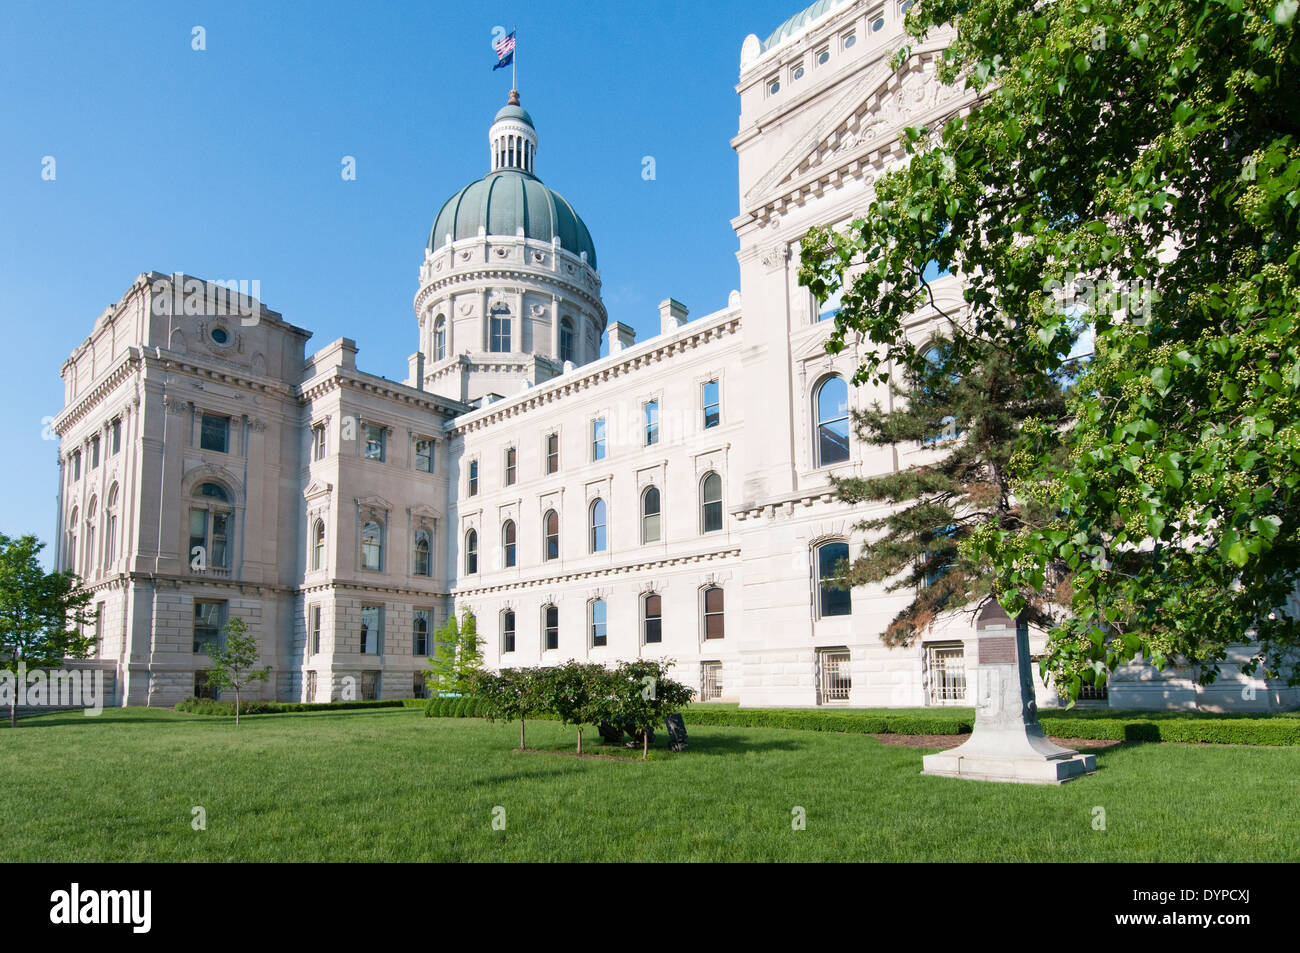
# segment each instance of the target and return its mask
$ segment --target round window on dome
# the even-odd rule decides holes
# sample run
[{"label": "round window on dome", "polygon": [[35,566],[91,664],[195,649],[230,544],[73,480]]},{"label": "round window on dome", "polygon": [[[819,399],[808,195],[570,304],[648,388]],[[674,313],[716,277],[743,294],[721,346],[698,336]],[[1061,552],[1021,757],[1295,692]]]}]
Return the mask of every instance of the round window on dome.
[{"label": "round window on dome", "polygon": [[223,327],[215,327],[210,331],[210,336],[213,341],[220,345],[224,345],[228,343],[229,339],[229,334]]},{"label": "round window on dome", "polygon": [[872,32],[879,32],[884,26],[885,21],[883,17],[879,17],[870,23],[870,28]]},{"label": "round window on dome", "polygon": [[769,85],[769,95],[776,95],[780,90],[780,84],[779,80],[772,80]]},{"label": "round window on dome", "polygon": [[843,40],[843,45],[845,49],[851,48],[856,42],[856,37],[854,33],[848,33]]},{"label": "round window on dome", "polygon": [[803,78],[805,70],[803,66],[797,66],[793,72],[793,79],[797,81]]},{"label": "round window on dome", "polygon": [[824,49],[817,54],[817,65],[824,65],[829,61],[830,55],[828,49]]}]

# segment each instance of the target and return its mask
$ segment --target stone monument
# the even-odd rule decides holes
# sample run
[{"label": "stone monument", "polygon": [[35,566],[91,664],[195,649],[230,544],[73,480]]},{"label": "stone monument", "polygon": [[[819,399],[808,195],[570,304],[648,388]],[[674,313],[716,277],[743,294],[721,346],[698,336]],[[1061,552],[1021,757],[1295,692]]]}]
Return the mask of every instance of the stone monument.
[{"label": "stone monument", "polygon": [[1085,754],[1053,744],[1045,735],[1038,721],[1028,644],[1028,628],[1023,622],[1013,622],[995,600],[981,611],[977,624],[976,716],[971,738],[959,747],[923,757],[923,774],[991,781],[1046,784],[1059,784],[1095,770],[1095,755]]}]

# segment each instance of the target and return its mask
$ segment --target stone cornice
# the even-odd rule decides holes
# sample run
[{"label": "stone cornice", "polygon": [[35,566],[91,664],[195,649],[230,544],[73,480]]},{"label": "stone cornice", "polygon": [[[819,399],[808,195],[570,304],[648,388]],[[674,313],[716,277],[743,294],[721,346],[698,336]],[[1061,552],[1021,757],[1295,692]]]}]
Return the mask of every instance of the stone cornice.
[{"label": "stone cornice", "polygon": [[88,415],[92,409],[123,381],[140,372],[144,362],[139,347],[130,347],[116,366],[111,369],[104,377],[70,407],[66,408],[57,415],[51,426],[51,430],[61,437],[75,424]]},{"label": "stone cornice", "polygon": [[335,365],[297,388],[298,399],[305,403],[314,402],[332,391],[347,388],[376,395],[384,398],[429,411],[447,420],[462,412],[465,405],[426,391],[421,391],[403,384]]},{"label": "stone cornice", "polygon": [[601,579],[678,566],[702,564],[740,556],[740,548],[736,546],[718,550],[690,553],[665,558],[639,561],[612,566],[594,568],[474,587],[452,587],[450,594],[453,598],[475,598],[494,593],[568,584],[582,580]]},{"label": "stone cornice", "polygon": [[482,429],[555,400],[580,392],[623,375],[663,361],[712,341],[738,332],[741,324],[741,309],[728,309],[712,319],[707,318],[688,323],[672,334],[660,335],[630,349],[577,368],[568,374],[542,383],[522,394],[505,398],[457,419],[451,432],[454,437]]}]

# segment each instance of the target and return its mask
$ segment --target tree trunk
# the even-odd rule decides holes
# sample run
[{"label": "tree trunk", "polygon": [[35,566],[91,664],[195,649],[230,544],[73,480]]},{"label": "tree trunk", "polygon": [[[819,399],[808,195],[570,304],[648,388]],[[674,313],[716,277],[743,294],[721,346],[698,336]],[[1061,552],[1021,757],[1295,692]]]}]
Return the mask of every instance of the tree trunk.
[{"label": "tree trunk", "polygon": [[10,728],[16,728],[16,691],[15,696],[11,699],[10,712]]},{"label": "tree trunk", "polygon": [[582,752],[582,729],[579,725],[577,732],[577,752],[580,756]]},{"label": "tree trunk", "polygon": [[521,717],[520,732],[520,749],[521,751],[525,750],[525,719]]},{"label": "tree trunk", "polygon": [[239,722],[239,714],[240,710],[239,695],[238,688],[235,692],[236,697],[235,714],[235,723],[238,728]]},{"label": "tree trunk", "polygon": [[643,761],[648,760],[648,737],[649,731],[644,729],[643,734]]}]

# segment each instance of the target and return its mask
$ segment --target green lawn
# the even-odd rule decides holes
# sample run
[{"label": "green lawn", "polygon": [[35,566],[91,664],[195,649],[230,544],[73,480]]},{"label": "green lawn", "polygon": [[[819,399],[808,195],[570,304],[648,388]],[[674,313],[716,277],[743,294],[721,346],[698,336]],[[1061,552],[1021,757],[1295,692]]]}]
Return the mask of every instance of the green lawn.
[{"label": "green lawn", "polygon": [[[248,717],[237,730],[230,719],[127,708],[89,719],[79,713],[38,716],[0,732],[0,846],[7,861],[746,860],[969,860],[1294,861],[1300,859],[1300,749],[1140,744],[1101,751],[1096,775],[1056,788],[970,782],[920,776],[921,749],[884,746],[869,736],[769,729],[690,728],[690,752],[655,751],[648,763],[513,753],[519,726],[471,719],[425,719],[418,710],[322,712]],[[558,748],[570,745],[574,730],[542,721],[529,723],[530,745]],[[191,830],[192,807],[206,808],[207,830]],[[792,808],[806,809],[806,830],[791,830]],[[1093,830],[1094,807],[1106,809],[1106,831]],[[492,811],[505,808],[506,830],[493,830]],[[583,746],[600,752],[598,735],[588,730]]]}]

